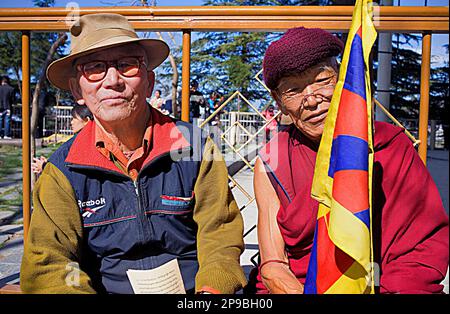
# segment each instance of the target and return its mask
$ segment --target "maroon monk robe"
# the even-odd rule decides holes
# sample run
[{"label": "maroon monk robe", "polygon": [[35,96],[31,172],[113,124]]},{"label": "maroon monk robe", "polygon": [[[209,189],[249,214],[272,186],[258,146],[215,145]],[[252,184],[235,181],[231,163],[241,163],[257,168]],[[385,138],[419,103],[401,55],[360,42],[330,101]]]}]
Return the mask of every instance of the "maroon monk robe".
[{"label": "maroon monk robe", "polygon": [[[375,122],[373,193],[373,223],[374,259],[380,268],[379,293],[442,293],[443,286],[439,283],[444,279],[448,265],[449,220],[444,210],[440,196],[434,181],[407,137],[400,128],[381,122]],[[277,217],[278,224],[285,243],[291,269],[300,282],[304,284],[313,240],[318,204],[310,195],[317,150],[316,146],[292,125],[279,133],[260,151],[260,156],[265,165],[268,176],[280,200],[280,207]],[[259,293],[268,293],[262,282],[258,271],[256,287]]]}]

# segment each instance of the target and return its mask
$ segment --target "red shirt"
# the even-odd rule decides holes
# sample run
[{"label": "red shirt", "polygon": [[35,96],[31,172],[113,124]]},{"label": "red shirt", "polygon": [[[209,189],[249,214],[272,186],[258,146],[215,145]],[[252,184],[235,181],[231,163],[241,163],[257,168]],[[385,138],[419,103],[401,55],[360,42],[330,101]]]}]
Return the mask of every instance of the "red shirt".
[{"label": "red shirt", "polygon": [[117,142],[113,141],[102,128],[95,124],[95,140],[96,146],[99,152],[114,163],[120,171],[129,176],[135,181],[140,170],[145,160],[149,153],[150,149],[149,149],[152,138],[152,121],[151,114],[143,137],[142,146],[135,150],[130,156],[126,156],[121,150]]}]

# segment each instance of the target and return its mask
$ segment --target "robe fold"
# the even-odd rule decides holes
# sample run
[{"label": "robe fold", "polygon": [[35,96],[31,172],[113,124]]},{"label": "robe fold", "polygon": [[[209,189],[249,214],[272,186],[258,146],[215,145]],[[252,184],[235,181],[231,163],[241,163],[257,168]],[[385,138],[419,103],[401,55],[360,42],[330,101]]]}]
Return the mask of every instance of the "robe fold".
[{"label": "robe fold", "polygon": [[[379,280],[375,279],[378,293],[441,293],[443,289],[441,283],[447,271],[449,259],[449,221],[435,183],[410,141],[400,128],[384,122],[375,122],[374,145],[373,198],[373,232],[374,260],[378,265]],[[316,146],[291,125],[278,133],[259,153],[269,178],[280,200],[280,208],[277,215],[277,220],[285,245],[291,269],[300,282],[304,285],[314,234],[315,223],[317,216],[318,202],[311,198],[311,189],[317,152]],[[258,293],[268,293],[267,289],[262,282],[259,270],[256,272],[256,289]]]}]

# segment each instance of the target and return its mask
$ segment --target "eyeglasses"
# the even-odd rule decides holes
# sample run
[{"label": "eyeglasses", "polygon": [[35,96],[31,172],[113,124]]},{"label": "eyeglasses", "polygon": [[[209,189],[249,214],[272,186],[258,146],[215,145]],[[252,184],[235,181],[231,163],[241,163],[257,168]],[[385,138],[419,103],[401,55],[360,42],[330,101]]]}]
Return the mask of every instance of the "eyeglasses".
[{"label": "eyeglasses", "polygon": [[[285,93],[281,95],[281,96],[283,100],[288,102],[295,99],[297,104],[297,101],[301,102],[300,103],[299,109],[303,108],[309,97],[321,98],[322,100],[327,99],[331,100],[335,87],[335,82],[320,86],[315,89],[309,93],[307,94],[298,93],[294,91]],[[299,99],[297,98],[300,97]]]},{"label": "eyeglasses", "polygon": [[146,65],[142,57],[125,57],[117,60],[109,61],[91,61],[83,64],[77,65],[77,69],[82,72],[83,76],[90,82],[97,82],[103,80],[106,76],[108,69],[113,65],[123,77],[132,77],[136,76],[139,72],[141,64]]}]

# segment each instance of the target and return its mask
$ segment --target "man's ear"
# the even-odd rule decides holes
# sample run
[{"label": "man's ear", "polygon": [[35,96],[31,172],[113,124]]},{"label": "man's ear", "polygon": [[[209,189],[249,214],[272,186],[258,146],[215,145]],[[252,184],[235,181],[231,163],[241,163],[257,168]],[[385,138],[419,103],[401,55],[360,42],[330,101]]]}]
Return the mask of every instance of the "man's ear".
[{"label": "man's ear", "polygon": [[284,107],[282,103],[281,99],[279,95],[275,90],[271,90],[270,92],[272,97],[275,101],[279,109],[283,114],[287,115],[287,112]]},{"label": "man's ear", "polygon": [[147,90],[146,97],[149,98],[151,97],[153,91],[155,80],[155,74],[152,70],[147,72],[149,85]]},{"label": "man's ear", "polygon": [[69,79],[69,86],[72,94],[76,101],[79,105],[85,105],[85,100],[83,99],[80,87],[76,78],[73,77]]}]

